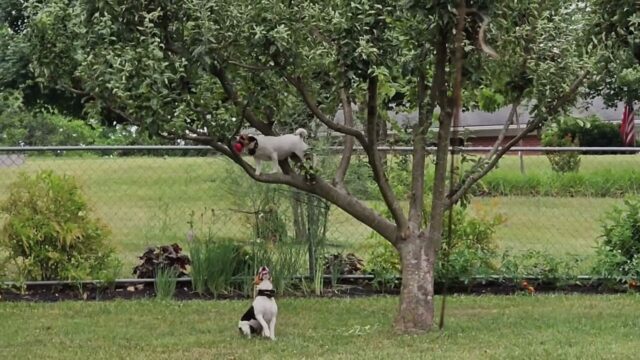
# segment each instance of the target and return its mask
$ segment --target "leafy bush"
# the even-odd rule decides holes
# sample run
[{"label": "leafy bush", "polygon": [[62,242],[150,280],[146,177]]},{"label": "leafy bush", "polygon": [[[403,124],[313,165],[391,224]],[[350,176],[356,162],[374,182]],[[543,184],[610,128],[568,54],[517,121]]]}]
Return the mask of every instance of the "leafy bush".
[{"label": "leafy bush", "polygon": [[598,245],[597,258],[598,258],[595,270],[600,276],[607,277],[624,279],[625,278],[638,278],[640,274],[640,199],[636,198],[624,199],[624,207],[620,207],[616,206],[606,214],[602,226],[603,231],[602,240]]},{"label": "leafy bush", "polygon": [[504,222],[504,218],[499,215],[489,218],[484,215],[470,216],[466,207],[455,207],[453,211],[452,236],[449,237],[448,217],[446,221],[439,261],[436,268],[436,278],[443,279],[467,280],[473,276],[484,275],[496,269],[492,261],[496,254],[496,246],[493,239],[497,226]]},{"label": "leafy bush", "polygon": [[[579,152],[575,151],[568,152],[544,151],[551,165],[552,170],[558,173],[568,173],[572,172],[574,173],[579,171],[581,159],[580,158]],[[569,137],[565,137],[552,145],[547,146],[570,147],[575,147],[579,146],[578,142]]]},{"label": "leafy bush", "polygon": [[104,242],[109,232],[106,226],[99,221],[90,217],[90,212],[78,186],[72,178],[57,175],[50,171],[43,171],[31,178],[22,173],[18,180],[9,186],[9,196],[0,206],[0,211],[7,216],[0,244],[7,252],[25,278],[34,280],[77,279],[90,277],[114,265],[113,252]]},{"label": "leafy bush", "polygon": [[340,275],[350,275],[361,274],[364,267],[364,263],[362,259],[357,256],[353,253],[341,254],[343,253],[335,253],[335,254],[324,255],[324,274],[330,274],[337,273]]},{"label": "leafy bush", "polygon": [[[616,147],[623,146],[619,131],[619,124],[605,122],[594,116],[584,118],[565,117],[556,122],[551,124],[545,131],[543,135],[543,142],[544,138],[547,133],[556,134],[559,138],[570,137],[577,140],[582,147]],[[553,146],[551,145],[542,144],[546,146]]]},{"label": "leafy bush", "polygon": [[[543,134],[541,142],[544,147],[576,147],[581,146],[577,135],[570,133],[566,133],[563,126],[567,123],[573,123],[569,117],[569,120],[552,123]],[[545,153],[551,165],[553,171],[560,173],[577,172],[580,166],[580,159],[579,152],[568,152],[546,151]]]},{"label": "leafy bush", "polygon": [[[453,232],[450,242],[448,238],[448,226],[444,230],[442,247],[439,254],[439,260],[436,266],[436,278],[441,280],[446,279],[467,280],[473,276],[486,274],[494,271],[496,267],[493,263],[496,253],[496,246],[492,239],[496,228],[503,220],[499,215],[490,219],[483,216],[471,216],[464,207],[455,207],[453,217]],[[401,266],[399,254],[391,244],[378,236],[373,235],[378,240],[368,257],[365,266],[365,271],[376,276],[384,287],[393,284],[395,277],[401,274]]]},{"label": "leafy bush", "polygon": [[34,146],[91,145],[99,142],[102,129],[99,124],[89,125],[84,120],[70,118],[48,109],[44,109],[28,111],[22,104],[21,94],[16,92],[0,93],[0,144],[10,146]]},{"label": "leafy bush", "polygon": [[530,250],[523,253],[517,254],[513,254],[506,252],[502,254],[500,270],[501,275],[517,280],[527,277],[534,277],[544,281],[549,280],[556,280],[567,279],[577,276],[576,270],[582,259],[579,257],[572,257],[570,256],[558,257],[548,253],[535,250]]},{"label": "leafy bush", "polygon": [[323,259],[324,266],[323,267],[323,273],[327,275],[331,275],[331,282],[332,286],[336,286],[338,277],[342,275],[350,275],[361,274],[364,268],[364,264],[363,260],[352,253],[349,253],[345,255],[341,253],[337,253],[333,254],[325,255]]},{"label": "leafy bush", "polygon": [[178,244],[174,243],[175,244],[156,247],[150,247],[138,258],[141,260],[141,264],[135,266],[132,273],[138,278],[146,279],[155,278],[157,275],[157,271],[161,269],[165,270],[172,269],[177,277],[182,277],[186,276],[187,266],[191,264],[189,257],[185,254],[182,253],[182,249]]}]

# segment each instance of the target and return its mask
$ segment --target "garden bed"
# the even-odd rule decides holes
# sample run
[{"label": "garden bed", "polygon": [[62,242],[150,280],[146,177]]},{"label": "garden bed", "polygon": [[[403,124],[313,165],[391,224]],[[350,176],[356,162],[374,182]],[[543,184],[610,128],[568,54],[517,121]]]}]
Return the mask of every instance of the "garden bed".
[{"label": "garden bed", "polygon": [[[24,284],[21,292],[17,284],[7,283],[0,287],[0,302],[37,302],[78,301],[93,301],[150,299],[155,297],[154,283],[152,279],[130,279],[117,281],[112,287],[99,286],[98,283],[89,281],[80,283],[64,282],[32,282]],[[557,282],[532,279],[524,280],[485,279],[467,283],[458,282],[447,284],[447,294],[458,294],[481,295],[487,294],[500,295],[554,293],[611,294],[637,290],[637,288],[622,284],[613,284],[609,281],[594,279],[561,284]],[[324,286],[322,297],[330,298],[361,297],[399,294],[399,282],[394,286],[389,286],[384,289],[374,285],[368,280],[356,278],[345,278],[334,286]],[[192,290],[190,279],[179,279],[173,298],[180,301],[193,300],[219,300],[248,299],[248,296],[239,291],[223,294],[216,297],[208,294],[200,294]],[[301,290],[289,292],[283,297],[318,297],[312,292]],[[443,294],[444,283],[436,282],[435,294]]]}]

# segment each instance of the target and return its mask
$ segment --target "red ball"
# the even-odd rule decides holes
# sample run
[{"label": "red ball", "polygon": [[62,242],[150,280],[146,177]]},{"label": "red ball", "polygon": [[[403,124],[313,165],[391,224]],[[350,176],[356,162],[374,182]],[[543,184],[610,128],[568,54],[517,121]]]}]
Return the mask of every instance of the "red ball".
[{"label": "red ball", "polygon": [[243,149],[243,145],[239,142],[235,142],[237,143],[234,143],[234,148],[237,153],[241,153]]}]

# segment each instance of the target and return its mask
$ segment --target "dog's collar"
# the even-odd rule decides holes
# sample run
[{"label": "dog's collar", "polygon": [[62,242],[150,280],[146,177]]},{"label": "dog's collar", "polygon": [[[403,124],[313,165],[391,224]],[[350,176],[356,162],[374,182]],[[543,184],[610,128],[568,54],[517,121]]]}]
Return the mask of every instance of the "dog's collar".
[{"label": "dog's collar", "polygon": [[256,152],[258,147],[258,141],[259,140],[255,139],[253,148],[249,148],[248,150],[248,154],[254,156]]},{"label": "dog's collar", "polygon": [[275,290],[273,289],[269,290],[261,289],[257,291],[257,296],[264,296],[268,298],[273,298],[275,295]]}]

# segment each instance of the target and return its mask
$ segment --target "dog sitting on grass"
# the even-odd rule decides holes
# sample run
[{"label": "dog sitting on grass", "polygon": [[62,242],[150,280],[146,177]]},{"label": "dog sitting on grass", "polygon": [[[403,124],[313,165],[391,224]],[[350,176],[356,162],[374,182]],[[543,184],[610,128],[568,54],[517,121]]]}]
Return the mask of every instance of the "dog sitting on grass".
[{"label": "dog sitting on grass", "polygon": [[238,325],[240,333],[250,338],[252,334],[260,334],[265,337],[275,340],[275,327],[278,308],[274,298],[275,291],[271,282],[271,278],[269,270],[266,266],[261,266],[255,279],[257,293],[252,305],[241,318]]}]

